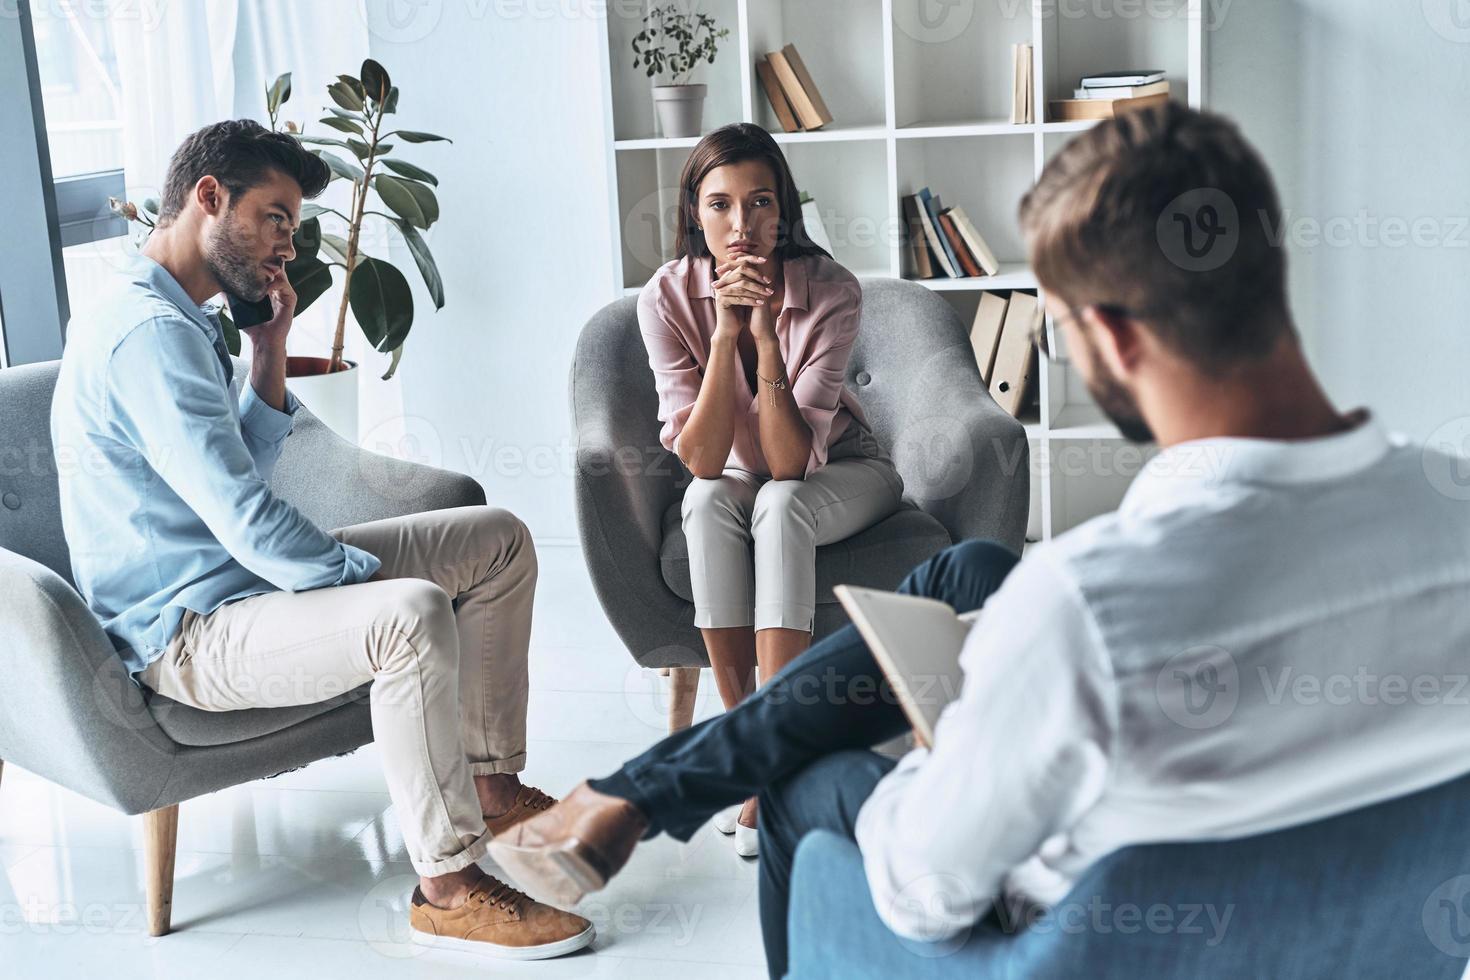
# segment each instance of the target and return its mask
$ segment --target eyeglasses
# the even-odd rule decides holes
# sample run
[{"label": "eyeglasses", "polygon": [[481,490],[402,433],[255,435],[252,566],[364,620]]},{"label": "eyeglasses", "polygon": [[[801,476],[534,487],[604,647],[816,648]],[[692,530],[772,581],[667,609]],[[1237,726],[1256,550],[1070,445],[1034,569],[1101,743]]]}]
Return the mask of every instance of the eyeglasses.
[{"label": "eyeglasses", "polygon": [[[1089,304],[1092,308],[1114,317],[1138,320],[1144,319],[1144,315],[1117,304],[1101,303],[1103,304]],[[1042,323],[1030,331],[1030,339],[1042,356],[1050,359],[1052,355],[1049,349],[1048,337],[1044,317]],[[1080,330],[1081,319],[1079,310],[1074,307],[1065,307],[1065,316],[1052,318],[1060,325],[1070,319],[1077,322]]]}]

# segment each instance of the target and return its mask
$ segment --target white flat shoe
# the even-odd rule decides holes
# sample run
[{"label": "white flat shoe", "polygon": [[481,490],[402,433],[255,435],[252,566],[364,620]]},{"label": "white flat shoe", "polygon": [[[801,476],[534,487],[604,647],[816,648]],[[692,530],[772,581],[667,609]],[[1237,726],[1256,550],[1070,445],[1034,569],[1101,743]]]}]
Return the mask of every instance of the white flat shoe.
[{"label": "white flat shoe", "polygon": [[737,822],[734,833],[734,848],[737,854],[743,857],[752,858],[758,856],[758,834],[756,828],[747,827]]},{"label": "white flat shoe", "polygon": [[712,824],[717,831],[726,835],[730,835],[736,833],[737,820],[743,804],[736,804],[716,813],[712,820]]}]

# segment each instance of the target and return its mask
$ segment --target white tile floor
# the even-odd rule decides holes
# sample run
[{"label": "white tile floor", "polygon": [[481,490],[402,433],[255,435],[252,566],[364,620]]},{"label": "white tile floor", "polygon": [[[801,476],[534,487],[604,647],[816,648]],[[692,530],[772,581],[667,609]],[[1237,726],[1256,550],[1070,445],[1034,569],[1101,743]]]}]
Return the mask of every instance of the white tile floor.
[{"label": "white tile floor", "polygon": [[[144,915],[141,818],[129,818],[7,764],[0,793],[0,978],[67,977],[292,977],[415,978],[466,974],[727,980],[765,977],[756,904],[756,865],[734,855],[729,840],[706,826],[685,846],[664,837],[639,847],[626,871],[578,909],[598,925],[594,949],[558,960],[522,964],[423,950],[407,942],[405,901],[414,881],[372,745],[355,754],[185,803],[181,808],[172,935],[148,939]],[[604,774],[657,739],[664,729],[664,703],[654,675],[635,667],[600,611],[577,548],[543,547],[533,646],[528,782],[561,796],[585,776]],[[697,718],[717,713],[720,706],[706,675]]]}]

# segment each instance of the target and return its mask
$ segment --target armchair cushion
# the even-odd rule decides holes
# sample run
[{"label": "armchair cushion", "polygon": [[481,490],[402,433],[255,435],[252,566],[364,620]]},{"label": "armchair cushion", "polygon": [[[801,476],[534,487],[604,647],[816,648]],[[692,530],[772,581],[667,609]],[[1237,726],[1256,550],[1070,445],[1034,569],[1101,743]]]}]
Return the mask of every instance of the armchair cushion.
[{"label": "armchair cushion", "polygon": [[177,744],[189,746],[212,746],[244,741],[287,729],[347,704],[366,702],[372,685],[366,684],[322,702],[278,708],[257,708],[219,712],[201,710],[155,693],[148,692],[148,708],[159,728]]},{"label": "armchair cushion", "polygon": [[[819,605],[838,602],[831,588],[837,584],[849,584],[890,590],[913,568],[952,543],[947,531],[934,517],[906,502],[902,508],[877,524],[844,540],[817,549],[817,601]],[[660,550],[661,574],[668,588],[686,601],[693,602],[687,540],[682,528],[681,503],[677,501],[666,509],[663,518],[663,539]]]}]

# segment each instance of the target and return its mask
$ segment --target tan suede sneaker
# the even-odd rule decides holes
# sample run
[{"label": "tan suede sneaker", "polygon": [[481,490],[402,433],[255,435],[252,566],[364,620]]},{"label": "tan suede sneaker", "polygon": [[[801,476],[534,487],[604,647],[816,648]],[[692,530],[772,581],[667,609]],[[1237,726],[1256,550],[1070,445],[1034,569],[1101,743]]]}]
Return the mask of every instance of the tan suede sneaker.
[{"label": "tan suede sneaker", "polygon": [[535,895],[561,905],[573,905],[589,892],[598,891],[624,866],[649,824],[645,815],[630,801],[595,791],[584,781],[564,800],[549,809],[515,825],[505,834],[491,838],[489,854],[519,885]]},{"label": "tan suede sneaker", "polygon": [[429,903],[417,887],[413,892],[410,908],[411,937],[414,943],[434,948],[460,950],[498,958],[522,960],[542,959],[564,955],[588,946],[595,937],[595,928],[586,918],[537,902],[488,874],[472,891],[463,904],[453,909],[443,909]]},{"label": "tan suede sneaker", "polygon": [[521,821],[549,809],[557,803],[556,799],[534,787],[522,785],[512,806],[506,813],[493,817],[485,816],[486,826],[493,836],[499,836]]}]

